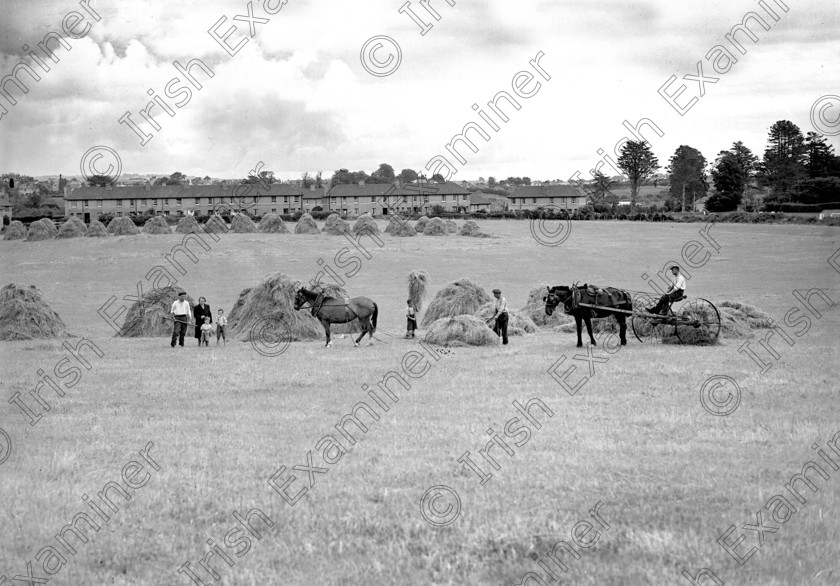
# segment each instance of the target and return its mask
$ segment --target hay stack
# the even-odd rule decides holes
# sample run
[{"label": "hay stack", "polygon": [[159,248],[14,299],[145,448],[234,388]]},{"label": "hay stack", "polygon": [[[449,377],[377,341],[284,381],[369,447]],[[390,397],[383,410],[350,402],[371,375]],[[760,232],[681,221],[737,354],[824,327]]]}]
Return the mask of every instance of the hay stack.
[{"label": "hay stack", "polygon": [[445,223],[440,217],[436,217],[427,222],[423,230],[423,234],[429,236],[447,236],[449,232],[448,231]]},{"label": "hay stack", "polygon": [[[508,333],[510,335],[519,336],[536,332],[537,328],[533,321],[528,316],[518,312],[508,310]],[[495,312],[495,302],[491,301],[483,305],[474,315],[480,319],[487,325],[489,321],[489,328],[493,325],[490,321]]]},{"label": "hay stack", "polygon": [[255,233],[258,231],[257,227],[251,219],[251,218],[246,215],[241,213],[236,213],[231,220],[231,230],[235,233]]},{"label": "hay stack", "polygon": [[499,345],[498,338],[488,326],[480,319],[472,315],[461,315],[449,318],[443,318],[433,322],[424,338],[426,342],[442,346],[482,346]]},{"label": "hay stack", "polygon": [[116,236],[125,235],[134,235],[139,234],[139,230],[132,220],[129,218],[124,216],[122,217],[117,217],[112,219],[107,228],[108,232]]},{"label": "hay stack", "polygon": [[53,238],[53,236],[47,225],[41,219],[30,224],[29,230],[27,236],[26,241],[39,241]]},{"label": "hay stack", "polygon": [[66,325],[43,298],[41,292],[33,286],[27,287],[13,283],[0,289],[0,340],[28,340],[38,338],[58,338],[66,335]]},{"label": "hay stack", "polygon": [[357,236],[361,234],[368,234],[379,235],[381,232],[376,222],[369,213],[365,213],[358,218],[353,227],[353,233]]},{"label": "hay stack", "polygon": [[[154,289],[146,293],[129,308],[119,335],[125,337],[167,337],[172,335],[174,325],[170,315],[172,304],[178,299],[179,293],[184,290],[179,287],[169,286],[161,289]],[[193,299],[187,296],[191,307],[195,305]]]},{"label": "hay stack", "polygon": [[86,236],[87,228],[83,221],[76,217],[72,217],[62,225],[58,232],[57,238],[73,238]]},{"label": "hay stack", "polygon": [[425,297],[428,280],[428,274],[423,270],[413,270],[408,276],[408,298],[411,299],[418,315],[422,307],[422,303]]},{"label": "hay stack", "polygon": [[97,220],[92,222],[88,227],[86,234],[87,237],[106,237],[110,235],[107,228],[103,224]]},{"label": "hay stack", "polygon": [[399,237],[413,237],[417,235],[417,231],[406,221],[401,219],[397,219],[392,216],[388,226],[388,230],[392,236]]},{"label": "hay stack", "polygon": [[416,221],[414,228],[416,232],[421,233],[424,231],[426,224],[431,220],[426,216],[422,216]]},{"label": "hay stack", "polygon": [[143,228],[143,232],[149,234],[170,234],[171,230],[164,217],[162,216],[154,216],[145,222]]},{"label": "hay stack", "polygon": [[5,233],[4,240],[17,240],[26,238],[27,234],[26,228],[24,227],[23,223],[17,220],[13,220],[7,227]]},{"label": "hay stack", "polygon": [[348,222],[344,220],[337,214],[333,213],[327,219],[323,231],[330,235],[340,235],[352,233],[352,230]]},{"label": "hay stack", "polygon": [[295,234],[319,234],[320,231],[315,221],[309,213],[304,213],[296,224],[294,231]]},{"label": "hay stack", "polygon": [[773,318],[754,306],[736,301],[723,300],[715,306],[719,309],[721,321],[721,336],[728,338],[740,339],[752,337],[754,335],[753,331],[759,329],[768,329],[774,326]]},{"label": "hay stack", "polygon": [[538,328],[553,328],[573,321],[573,317],[564,312],[562,306],[558,306],[551,316],[546,315],[545,310],[545,304],[543,297],[547,295],[548,291],[547,286],[533,288],[529,293],[525,306],[518,310],[519,313],[530,318]]},{"label": "hay stack", "polygon": [[493,236],[489,234],[482,232],[480,228],[477,223],[471,220],[467,220],[463,225],[460,230],[459,235],[464,236],[482,238],[492,238]]},{"label": "hay stack", "polygon": [[47,218],[41,218],[38,222],[42,224],[47,230],[52,238],[56,238],[58,234],[58,230],[55,224],[51,219]]},{"label": "hay stack", "polygon": [[202,231],[202,227],[194,217],[194,216],[189,215],[180,219],[175,229],[175,232],[180,234],[199,233]]},{"label": "hay stack", "polygon": [[260,233],[289,233],[289,230],[281,218],[276,213],[269,213],[264,215],[260,221],[258,228]]},{"label": "hay stack", "polygon": [[455,221],[451,219],[446,219],[445,222],[446,228],[448,233],[453,233],[457,234],[459,230],[459,229],[456,222]]},{"label": "hay stack", "polygon": [[482,288],[469,279],[463,278],[448,284],[436,294],[429,306],[423,318],[421,326],[425,327],[442,318],[463,315],[471,316],[485,304],[492,301],[492,297]]}]

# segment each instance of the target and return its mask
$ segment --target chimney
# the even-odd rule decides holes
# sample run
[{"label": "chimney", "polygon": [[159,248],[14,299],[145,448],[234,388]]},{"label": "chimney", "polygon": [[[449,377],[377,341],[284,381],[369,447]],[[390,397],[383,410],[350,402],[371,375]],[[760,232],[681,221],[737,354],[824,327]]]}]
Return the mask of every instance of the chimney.
[{"label": "chimney", "polygon": [[310,191],[314,192],[316,189],[315,185],[313,184],[311,185],[310,186]]},{"label": "chimney", "polygon": [[360,180],[359,182],[358,180],[358,184],[359,186],[363,186],[365,185],[365,181],[364,180]]},{"label": "chimney", "polygon": [[146,191],[150,191],[150,182],[147,180],[145,184],[145,189]]},{"label": "chimney", "polygon": [[111,190],[112,189],[112,185],[111,183],[107,183],[105,186],[106,191],[107,190]]}]

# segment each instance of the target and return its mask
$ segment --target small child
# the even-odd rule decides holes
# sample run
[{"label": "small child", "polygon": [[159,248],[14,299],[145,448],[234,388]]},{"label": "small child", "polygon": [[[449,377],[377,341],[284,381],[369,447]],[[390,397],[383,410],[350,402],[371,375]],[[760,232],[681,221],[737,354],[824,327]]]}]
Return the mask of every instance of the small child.
[{"label": "small child", "polygon": [[219,309],[216,323],[217,327],[216,326],[217,347],[219,344],[219,340],[220,338],[224,340],[226,346],[225,328],[227,324],[227,320],[222,309]]},{"label": "small child", "polygon": [[204,341],[205,346],[209,346],[209,341],[211,333],[213,327],[210,323],[210,317],[205,315],[204,320],[205,323],[201,326],[201,339],[199,344]]},{"label": "small child", "polygon": [[406,338],[415,338],[416,322],[416,310],[410,298],[407,301],[406,315],[407,319],[407,327]]}]

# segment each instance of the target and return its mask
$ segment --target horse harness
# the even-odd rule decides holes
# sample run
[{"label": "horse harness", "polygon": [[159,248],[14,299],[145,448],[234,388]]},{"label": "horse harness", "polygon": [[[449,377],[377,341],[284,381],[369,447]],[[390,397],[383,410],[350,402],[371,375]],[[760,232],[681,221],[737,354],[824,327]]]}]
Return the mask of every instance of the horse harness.
[{"label": "horse harness", "polygon": [[[319,293],[312,307],[311,312],[312,316],[317,318],[320,311],[323,306],[326,296],[324,293]],[[343,297],[343,303],[345,310],[345,316],[348,322],[352,321],[350,317],[351,312],[354,317],[353,319],[358,319],[359,316],[355,313],[350,306],[350,297]]]}]

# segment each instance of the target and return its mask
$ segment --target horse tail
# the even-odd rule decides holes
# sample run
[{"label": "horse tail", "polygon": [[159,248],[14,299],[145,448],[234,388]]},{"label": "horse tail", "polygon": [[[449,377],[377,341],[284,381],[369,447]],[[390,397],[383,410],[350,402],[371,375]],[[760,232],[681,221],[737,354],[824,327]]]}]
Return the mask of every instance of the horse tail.
[{"label": "horse tail", "polygon": [[371,333],[374,333],[377,325],[378,309],[378,305],[374,302],[373,301],[374,310],[371,318],[371,322],[373,327],[373,332]]}]

